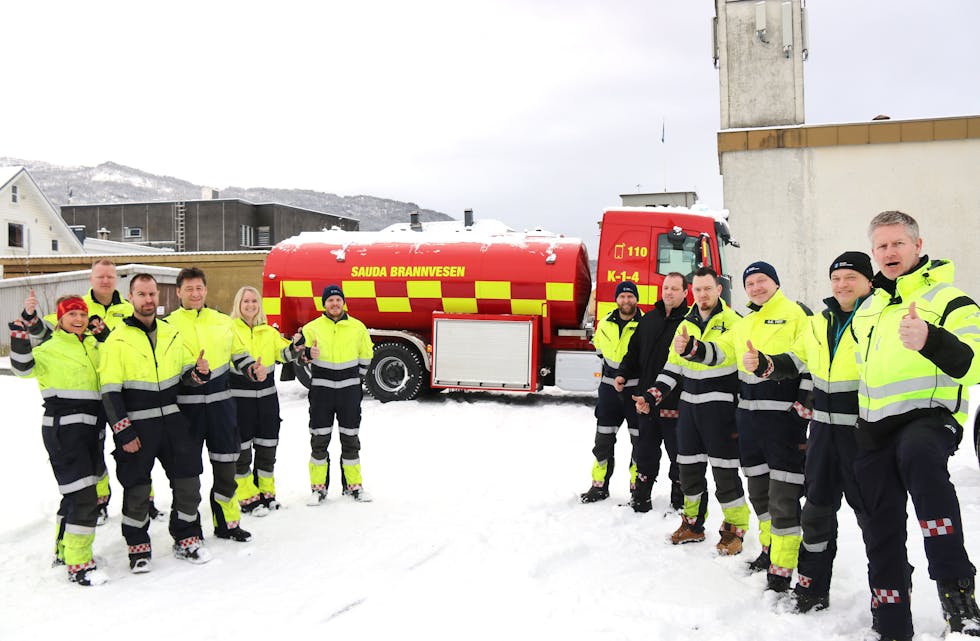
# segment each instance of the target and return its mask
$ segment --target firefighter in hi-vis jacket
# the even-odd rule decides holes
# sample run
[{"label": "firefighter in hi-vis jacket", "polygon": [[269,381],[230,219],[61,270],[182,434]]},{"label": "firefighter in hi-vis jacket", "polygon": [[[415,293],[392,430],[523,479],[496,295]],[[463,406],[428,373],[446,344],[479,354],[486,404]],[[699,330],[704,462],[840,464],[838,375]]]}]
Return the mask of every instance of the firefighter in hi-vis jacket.
[{"label": "firefighter in hi-vis jacket", "polygon": [[336,285],[328,285],[322,293],[323,315],[302,327],[303,338],[307,346],[304,359],[311,364],[310,409],[311,457],[309,464],[311,494],[307,504],[314,506],[320,504],[326,499],[330,476],[328,448],[336,419],[341,445],[341,474],[343,493],[360,502],[366,502],[372,499],[363,486],[359,454],[360,450],[361,401],[363,396],[361,377],[365,374],[373,356],[373,343],[364,324],[348,315],[344,308],[345,301],[342,289]]}]

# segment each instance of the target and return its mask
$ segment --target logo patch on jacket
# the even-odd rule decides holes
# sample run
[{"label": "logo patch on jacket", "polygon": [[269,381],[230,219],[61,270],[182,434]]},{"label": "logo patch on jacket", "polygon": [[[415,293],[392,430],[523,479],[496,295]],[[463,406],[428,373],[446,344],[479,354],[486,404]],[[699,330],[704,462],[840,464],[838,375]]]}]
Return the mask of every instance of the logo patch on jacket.
[{"label": "logo patch on jacket", "polygon": [[723,325],[716,325],[711,327],[710,329],[713,330],[717,330],[722,332],[726,331],[726,327],[722,324]]},{"label": "logo patch on jacket", "polygon": [[763,322],[768,325],[785,324],[787,321],[783,319],[767,319]]}]

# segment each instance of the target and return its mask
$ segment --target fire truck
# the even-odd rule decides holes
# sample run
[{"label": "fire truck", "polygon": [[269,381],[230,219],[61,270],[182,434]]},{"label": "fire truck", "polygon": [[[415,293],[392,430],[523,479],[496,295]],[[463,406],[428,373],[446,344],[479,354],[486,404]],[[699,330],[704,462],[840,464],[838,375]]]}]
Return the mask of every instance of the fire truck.
[{"label": "fire truck", "polygon": [[[348,313],[366,324],[375,343],[375,354],[364,381],[369,392],[380,401],[410,400],[427,391],[447,388],[533,392],[552,385],[567,391],[586,392],[597,390],[601,366],[591,342],[594,323],[615,308],[615,286],[624,279],[637,283],[640,309],[647,310],[657,301],[664,275],[673,271],[688,275],[704,265],[723,275],[726,294],[732,279],[725,275],[725,246],[733,244],[724,213],[705,210],[626,207],[608,209],[602,214],[594,308],[589,304],[594,289],[585,242],[538,229],[518,232],[492,220],[397,224],[377,232],[322,231],[301,233],[276,245],[267,257],[263,277],[263,304],[269,322],[288,337],[322,313],[321,292],[325,286],[338,283],[344,291]],[[309,386],[309,370],[297,366],[295,376]]]}]

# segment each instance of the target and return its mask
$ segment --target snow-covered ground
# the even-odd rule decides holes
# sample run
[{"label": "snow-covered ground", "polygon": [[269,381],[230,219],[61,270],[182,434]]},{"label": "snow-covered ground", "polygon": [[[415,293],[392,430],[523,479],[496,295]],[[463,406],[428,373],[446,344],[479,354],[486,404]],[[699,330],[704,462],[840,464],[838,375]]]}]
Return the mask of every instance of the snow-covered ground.
[{"label": "snow-covered ground", "polygon": [[[89,639],[245,639],[317,637],[323,639],[533,639],[594,640],[751,639],[757,641],[865,639],[870,622],[864,555],[852,513],[842,509],[840,545],[830,610],[803,616],[790,613],[786,603],[763,591],[764,576],[747,574],[744,564],[760,551],[754,535],[741,556],[723,559],[712,553],[721,513],[712,497],[707,543],[675,547],[664,541],[679,523],[676,515],[663,516],[668,506],[666,485],[655,485],[655,510],[642,516],[621,505],[628,497],[625,465],[614,475],[612,499],[593,505],[580,505],[576,495],[588,488],[594,422],[590,397],[555,393],[530,396],[454,393],[406,403],[381,404],[366,397],[361,435],[365,484],[376,500],[360,505],[340,496],[336,478],[325,506],[306,507],[308,446],[306,391],[294,382],[280,385],[284,419],[277,468],[278,495],[288,508],[264,518],[245,517],[244,526],[255,534],[248,545],[208,538],[215,560],[201,567],[174,560],[165,523],[151,523],[155,562],[150,574],[130,575],[120,528],[121,491],[115,482],[109,523],[97,530],[95,554],[112,579],[106,586],[86,589],[67,583],[64,568],[50,568],[57,491],[40,438],[40,396],[34,382],[0,376],[0,401],[6,415],[0,476],[5,492],[0,534],[0,640],[65,638]],[[927,578],[918,525],[910,515],[909,534],[916,589],[913,608],[919,641],[940,638],[944,627],[933,583]],[[971,449],[963,446],[949,465],[962,503],[968,547],[975,562],[980,559],[980,472]],[[169,507],[170,497],[163,471],[155,470],[158,506]],[[628,461],[628,440],[622,431],[617,458]]]}]

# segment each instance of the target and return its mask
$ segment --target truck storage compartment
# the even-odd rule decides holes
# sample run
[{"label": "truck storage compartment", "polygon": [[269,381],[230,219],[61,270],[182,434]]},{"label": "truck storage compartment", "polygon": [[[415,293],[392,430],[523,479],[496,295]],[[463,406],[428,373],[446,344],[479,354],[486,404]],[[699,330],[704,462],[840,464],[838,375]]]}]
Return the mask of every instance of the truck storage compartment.
[{"label": "truck storage compartment", "polygon": [[537,387],[538,333],[538,318],[530,316],[498,316],[433,314],[432,387],[454,387],[526,391],[534,391]]}]

